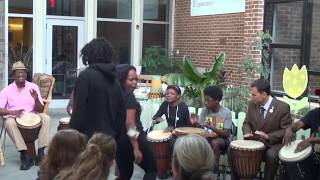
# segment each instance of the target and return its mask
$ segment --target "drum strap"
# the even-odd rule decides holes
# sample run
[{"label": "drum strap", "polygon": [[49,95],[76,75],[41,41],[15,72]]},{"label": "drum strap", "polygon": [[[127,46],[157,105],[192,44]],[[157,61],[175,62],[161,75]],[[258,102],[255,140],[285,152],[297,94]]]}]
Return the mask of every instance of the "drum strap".
[{"label": "drum strap", "polygon": [[[177,105],[176,110],[175,123],[175,128],[177,123],[178,117],[178,115],[177,115],[179,107],[178,106],[180,105]],[[168,120],[170,116],[169,111],[169,105],[168,103],[167,110],[168,118]]]}]

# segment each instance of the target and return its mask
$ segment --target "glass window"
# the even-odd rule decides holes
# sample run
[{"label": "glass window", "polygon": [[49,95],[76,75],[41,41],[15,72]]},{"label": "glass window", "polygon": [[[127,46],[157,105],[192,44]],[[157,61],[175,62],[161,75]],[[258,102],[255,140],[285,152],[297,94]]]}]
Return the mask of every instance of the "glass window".
[{"label": "glass window", "polygon": [[127,19],[131,19],[132,15],[132,0],[98,0],[97,3],[97,14],[98,18],[108,18]]},{"label": "glass window", "polygon": [[78,44],[78,31],[77,27],[73,26],[60,26],[56,25],[52,27],[52,74],[55,78],[55,85],[53,91],[53,97],[56,99],[62,99],[69,98],[74,86],[77,75],[77,62],[78,56],[77,58],[78,50],[77,46]]},{"label": "glass window", "polygon": [[85,0],[47,0],[47,15],[69,16],[73,16],[84,17],[85,13]]},{"label": "glass window", "polygon": [[168,25],[164,24],[152,24],[144,23],[143,28],[143,53],[145,49],[150,47],[153,46],[159,46],[163,48],[167,48],[167,39]]},{"label": "glass window", "polygon": [[13,63],[17,62],[18,61],[22,61],[25,65],[27,67],[28,73],[28,80],[32,80],[32,68],[33,60],[32,55],[33,49],[32,51],[33,33],[33,23],[31,18],[9,17],[8,26],[8,42],[9,54],[8,52],[9,58],[8,69],[9,73],[8,78],[9,76],[9,83],[13,82],[11,71]]},{"label": "glass window", "polygon": [[33,0],[9,0],[8,3],[9,8],[8,12],[11,13],[29,14],[31,14],[33,13]]},{"label": "glass window", "polygon": [[144,5],[143,18],[144,20],[161,21],[168,21],[169,4],[169,0],[144,0]]},{"label": "glass window", "polygon": [[131,23],[121,22],[109,22],[99,21],[97,24],[97,37],[105,37],[112,44],[114,52],[113,57],[113,62],[118,63],[129,63],[130,65],[130,58],[131,30]]},{"label": "glass window", "polygon": [[284,91],[283,88],[282,81],[283,77],[283,73],[285,68],[286,67],[290,69],[295,64],[299,65],[300,59],[300,50],[294,49],[283,49],[277,48],[279,49],[273,49],[272,54],[272,71],[271,75],[272,83],[272,90],[280,91]]},{"label": "glass window", "polygon": [[310,91],[309,93],[313,96],[317,96],[315,94],[315,89],[320,87],[320,76],[310,75],[309,76],[308,86]]},{"label": "glass window", "polygon": [[[313,6],[313,12],[312,25],[311,44],[310,65],[310,70],[319,71],[320,71],[320,1],[314,1]],[[319,85],[318,87],[320,87]]]},{"label": "glass window", "polygon": [[299,2],[281,3],[275,5],[274,20],[275,21],[274,28],[273,36],[274,40],[274,43],[291,44],[301,45],[301,39],[303,12],[303,2],[301,1]]}]

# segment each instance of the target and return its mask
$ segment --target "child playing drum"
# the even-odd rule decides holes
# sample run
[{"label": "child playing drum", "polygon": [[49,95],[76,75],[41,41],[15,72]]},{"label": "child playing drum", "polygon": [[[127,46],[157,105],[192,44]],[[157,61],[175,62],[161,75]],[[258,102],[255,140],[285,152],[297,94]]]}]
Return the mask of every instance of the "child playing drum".
[{"label": "child playing drum", "polygon": [[207,130],[206,137],[211,142],[217,163],[219,163],[219,159],[220,153],[226,151],[230,143],[232,124],[232,116],[230,110],[224,107],[219,104],[223,96],[223,93],[220,87],[214,86],[210,86],[204,89],[205,101],[205,106],[202,111],[199,118],[199,122],[200,126],[201,126]]},{"label": "child playing drum", "polygon": [[180,100],[181,94],[181,90],[178,86],[174,85],[169,85],[166,90],[166,94],[165,97],[166,101],[163,102],[156,113],[153,117],[154,123],[158,123],[162,121],[163,120],[160,116],[165,115],[168,126],[166,130],[167,131],[171,131],[175,128],[180,127],[187,127],[191,126],[190,117],[188,108],[186,104]]}]

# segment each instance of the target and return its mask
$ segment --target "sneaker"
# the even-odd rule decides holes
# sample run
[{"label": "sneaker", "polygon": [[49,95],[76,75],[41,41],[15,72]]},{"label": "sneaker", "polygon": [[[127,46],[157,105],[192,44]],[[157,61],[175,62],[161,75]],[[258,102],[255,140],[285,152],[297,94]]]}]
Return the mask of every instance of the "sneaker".
[{"label": "sneaker", "polygon": [[30,155],[25,155],[21,158],[23,159],[21,163],[20,170],[27,170],[31,168],[34,164],[34,160],[33,159]]}]

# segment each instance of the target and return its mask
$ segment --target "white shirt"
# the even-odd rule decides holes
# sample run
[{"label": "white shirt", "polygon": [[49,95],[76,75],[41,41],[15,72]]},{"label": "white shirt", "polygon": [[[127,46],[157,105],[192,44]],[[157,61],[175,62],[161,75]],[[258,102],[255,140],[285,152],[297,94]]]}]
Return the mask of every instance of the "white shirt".
[{"label": "white shirt", "polygon": [[268,101],[265,103],[266,104],[260,107],[264,108],[264,115],[263,113],[264,119],[266,115],[268,110],[269,110],[271,104],[273,99],[273,97],[269,96]]}]

